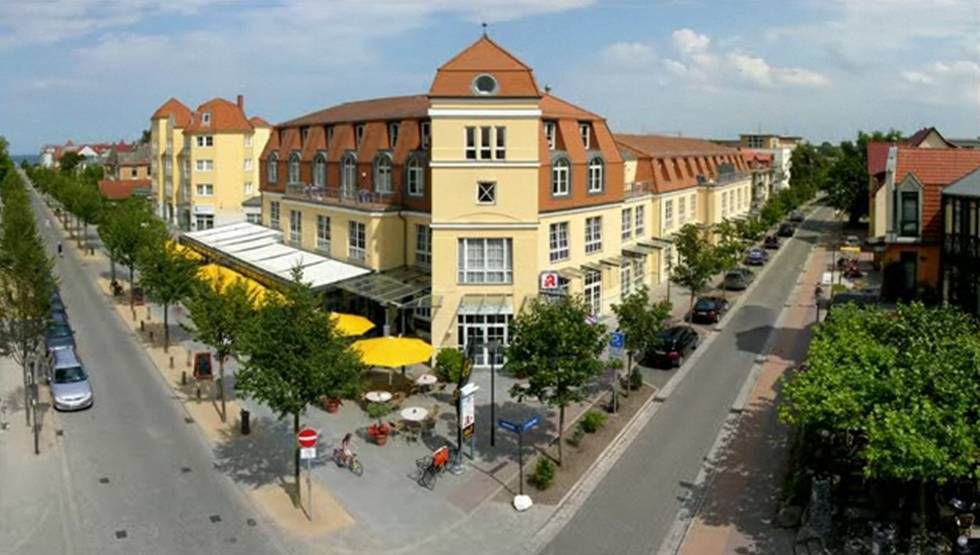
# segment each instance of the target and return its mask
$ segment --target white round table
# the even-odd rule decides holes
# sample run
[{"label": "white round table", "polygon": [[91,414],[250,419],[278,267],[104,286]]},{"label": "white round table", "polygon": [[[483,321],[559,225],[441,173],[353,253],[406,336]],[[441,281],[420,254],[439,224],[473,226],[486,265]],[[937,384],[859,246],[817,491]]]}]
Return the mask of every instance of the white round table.
[{"label": "white round table", "polygon": [[371,402],[380,403],[386,402],[392,399],[392,393],[387,391],[368,391],[364,396],[365,399]]},{"label": "white round table", "polygon": [[438,380],[436,376],[432,374],[423,374],[416,379],[416,383],[421,386],[430,386],[436,384]]},{"label": "white round table", "polygon": [[400,413],[403,419],[414,422],[421,422],[427,417],[428,413],[427,409],[420,407],[408,407],[401,410]]}]

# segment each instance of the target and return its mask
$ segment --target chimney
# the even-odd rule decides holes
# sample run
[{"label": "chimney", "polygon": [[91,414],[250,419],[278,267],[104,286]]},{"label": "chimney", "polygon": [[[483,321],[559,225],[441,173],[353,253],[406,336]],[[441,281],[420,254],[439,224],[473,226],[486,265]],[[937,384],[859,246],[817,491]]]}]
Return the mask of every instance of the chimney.
[{"label": "chimney", "polygon": [[244,110],[244,102],[243,95],[239,94],[237,96],[237,105],[240,109]]}]

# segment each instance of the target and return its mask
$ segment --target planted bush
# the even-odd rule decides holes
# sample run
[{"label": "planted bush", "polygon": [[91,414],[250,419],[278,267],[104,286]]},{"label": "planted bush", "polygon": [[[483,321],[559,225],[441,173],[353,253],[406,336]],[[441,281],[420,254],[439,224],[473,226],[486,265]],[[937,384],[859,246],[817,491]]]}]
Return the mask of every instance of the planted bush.
[{"label": "planted bush", "polygon": [[540,490],[544,490],[550,487],[554,481],[556,469],[555,464],[547,457],[543,456],[538,459],[533,475],[531,477],[531,481],[534,486]]},{"label": "planted bush", "polygon": [[579,424],[582,430],[589,434],[594,433],[604,426],[606,419],[606,415],[597,411],[590,410],[584,415]]}]

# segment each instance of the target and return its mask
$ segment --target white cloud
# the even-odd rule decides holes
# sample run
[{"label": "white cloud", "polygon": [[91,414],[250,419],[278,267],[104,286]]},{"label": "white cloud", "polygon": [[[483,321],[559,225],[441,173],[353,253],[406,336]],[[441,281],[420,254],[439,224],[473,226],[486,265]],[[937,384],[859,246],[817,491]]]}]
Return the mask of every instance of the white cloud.
[{"label": "white cloud", "polygon": [[920,100],[941,105],[954,105],[965,104],[975,109],[980,108],[980,63],[967,60],[954,60],[950,61],[937,61],[914,68],[902,71],[901,75],[908,86],[902,91]]},{"label": "white cloud", "polygon": [[648,64],[655,60],[656,56],[654,48],[650,45],[639,42],[618,42],[607,46],[603,50],[601,56],[605,64],[620,67],[635,67],[636,64]]},{"label": "white cloud", "polygon": [[678,50],[686,54],[691,54],[707,50],[711,41],[707,35],[699,34],[688,28],[682,28],[673,31],[672,36],[673,43]]}]

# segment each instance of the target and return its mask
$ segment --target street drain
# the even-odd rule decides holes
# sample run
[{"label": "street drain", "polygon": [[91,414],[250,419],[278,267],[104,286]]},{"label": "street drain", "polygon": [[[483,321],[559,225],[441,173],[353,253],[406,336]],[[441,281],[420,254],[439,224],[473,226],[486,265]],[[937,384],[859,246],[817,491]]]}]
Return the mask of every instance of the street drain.
[{"label": "street drain", "polygon": [[127,538],[128,534],[125,530],[119,530],[115,532],[115,537],[118,539],[123,539]]},{"label": "street drain", "polygon": [[257,526],[256,525],[256,521],[254,519],[250,518],[249,517],[246,521],[246,524],[251,527]]},{"label": "street drain", "polygon": [[216,515],[211,515],[209,518],[212,523],[216,523],[221,522],[221,518],[220,515],[214,514]]},{"label": "street drain", "polygon": [[104,484],[108,484],[110,480],[106,477],[103,477],[99,479],[99,483]]},{"label": "street drain", "polygon": [[184,474],[192,472],[191,471],[191,469],[192,468],[184,466],[186,467],[181,467],[181,473],[185,473]]}]

